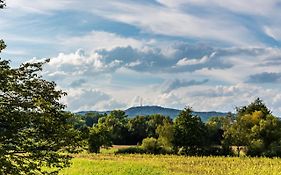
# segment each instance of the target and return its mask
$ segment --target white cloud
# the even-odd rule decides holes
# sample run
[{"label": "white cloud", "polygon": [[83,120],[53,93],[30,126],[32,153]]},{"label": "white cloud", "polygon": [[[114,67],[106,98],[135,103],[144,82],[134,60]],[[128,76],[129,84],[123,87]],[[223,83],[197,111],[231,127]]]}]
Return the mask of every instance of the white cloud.
[{"label": "white cloud", "polygon": [[[164,56],[161,49],[154,46],[147,51],[141,49],[129,47],[119,47],[106,50],[94,50],[90,52],[79,50],[74,53],[67,54],[63,53],[51,59],[50,63],[46,65],[44,75],[53,80],[56,80],[61,87],[69,92],[65,102],[66,102],[71,110],[81,110],[123,108],[128,107],[136,96],[140,96],[143,100],[143,104],[148,105],[162,105],[168,107],[182,108],[187,105],[193,106],[195,110],[219,110],[226,111],[233,110],[236,105],[245,105],[256,97],[261,97],[271,106],[275,113],[281,113],[278,105],[281,105],[280,97],[276,96],[280,90],[277,85],[269,88],[258,84],[249,84],[245,83],[251,75],[267,72],[281,72],[280,67],[281,50],[278,48],[238,48],[218,49],[202,47],[197,47],[183,44],[172,47],[174,51],[169,57]],[[136,85],[133,78],[131,84],[121,79],[126,79],[130,75],[134,77],[143,76],[145,73],[147,78],[139,79],[144,82]],[[154,86],[148,86],[144,79],[148,79],[160,77],[164,80],[164,83],[148,84]],[[112,82],[113,75],[117,75],[120,80]],[[173,79],[178,76],[179,81],[170,82],[166,79]],[[208,84],[205,83],[204,79],[209,79]],[[122,70],[129,70],[121,74]],[[115,70],[120,70],[118,74]],[[138,104],[140,99],[136,99]],[[97,90],[102,88],[104,91]],[[182,64],[178,65],[182,60]],[[275,99],[271,101],[268,99]],[[133,101],[135,105],[136,100]]]},{"label": "white cloud", "polygon": [[280,66],[281,62],[279,61],[281,57],[281,49],[277,48],[272,48],[236,48],[224,49],[216,52],[220,55],[221,59],[232,65],[232,66],[226,69],[211,69],[205,68],[196,70],[196,73],[209,78],[212,79],[220,80],[221,82],[234,84],[246,81],[250,75],[256,74],[264,72],[280,72]]},{"label": "white cloud", "polygon": [[264,29],[265,33],[269,36],[277,41],[281,41],[281,37],[280,26],[272,26],[274,27],[265,26]]},{"label": "white cloud", "polygon": [[21,11],[28,13],[35,13],[48,14],[52,11],[56,10],[60,10],[70,8],[76,4],[75,1],[71,0],[50,0],[46,1],[38,0],[29,1],[21,0],[9,0],[7,3],[8,7],[14,10]]},{"label": "white cloud", "polygon": [[185,103],[184,104],[184,99],[176,95],[172,92],[168,92],[170,93],[166,93],[160,94],[154,97],[154,104],[160,105],[166,107],[182,108],[186,106],[187,105],[189,104]]},{"label": "white cloud", "polygon": [[73,76],[85,75],[91,76],[94,74],[98,73],[107,72],[111,71],[119,67],[119,64],[123,61],[117,60],[112,60],[110,61],[111,62],[105,63],[103,57],[97,53],[93,53],[89,54],[85,53],[86,52],[80,49],[73,53],[67,54],[61,53],[56,57],[51,59],[49,63],[47,65],[45,74],[52,76],[54,73],[62,75]]},{"label": "white cloud", "polygon": [[[71,79],[68,77],[79,79],[94,79],[100,76],[109,75],[113,75],[119,69],[128,69],[136,72],[147,73],[154,73],[151,75],[168,79],[177,73],[181,73],[190,76],[189,73],[193,73],[191,76],[203,79],[210,79],[210,82],[215,81],[219,81],[222,83],[230,83],[234,84],[247,81],[249,76],[265,72],[281,72],[280,67],[281,50],[278,48],[240,48],[218,49],[210,49],[206,51],[206,47],[196,47],[188,45],[181,45],[180,47],[176,46],[173,53],[168,57],[162,53],[164,50],[155,46],[151,46],[150,51],[143,51],[142,48],[122,47],[100,50],[84,51],[80,49],[73,53],[61,53],[56,57],[52,58],[49,64],[45,66],[45,76],[46,76],[53,80]],[[69,85],[73,80],[71,82],[67,81]],[[185,77],[178,77],[182,79]]]},{"label": "white cloud", "polygon": [[[238,21],[230,20],[226,17],[210,15],[203,18],[192,14],[186,13],[180,10],[167,8],[158,6],[152,6],[140,4],[128,3],[123,3],[114,1],[107,7],[93,9],[93,12],[103,16],[107,18],[125,23],[136,26],[149,33],[153,32],[153,33],[166,35],[171,36],[177,36],[194,38],[205,39],[212,39],[238,45],[256,44],[257,42],[248,29],[242,25],[240,25]],[[111,7],[114,6],[115,11],[111,11],[107,8]],[[145,13],[142,12],[145,10]],[[167,31],[167,27],[169,28]]]},{"label": "white cloud", "polygon": [[156,87],[161,89],[159,90],[164,93],[168,93],[174,90],[181,88],[183,88],[191,86],[197,86],[205,84],[208,82],[208,79],[206,79],[199,81],[201,80],[190,80],[182,79],[184,80],[177,79],[173,79],[171,80],[167,80],[163,82],[160,86]]},{"label": "white cloud", "polygon": [[211,59],[210,58],[214,57],[216,53],[215,51],[214,53],[213,53],[209,56],[204,55],[206,56],[204,56],[200,59],[194,59],[184,58],[180,60],[176,63],[176,66],[186,66],[190,65],[203,64],[209,62],[207,61]]},{"label": "white cloud", "polygon": [[143,41],[132,38],[124,37],[120,36],[116,34],[103,31],[94,31],[82,36],[67,37],[67,38],[63,37],[58,39],[60,44],[64,47],[75,49],[83,47],[82,48],[88,51],[94,50],[105,49],[110,50],[117,47],[124,47],[131,46],[136,48],[140,48],[144,47],[146,41]]},{"label": "white cloud", "polygon": [[174,107],[180,109],[184,108],[186,106],[191,106],[196,111],[212,111],[233,112],[235,111],[235,107],[239,107],[248,104],[254,100],[255,98],[260,97],[273,112],[274,115],[281,115],[280,104],[281,106],[281,96],[277,94],[279,94],[280,89],[271,88],[267,88],[249,84],[243,83],[240,83],[232,85],[219,85],[215,86],[209,85],[205,85],[197,87],[191,86],[183,89],[179,89],[172,91],[174,92],[159,94],[154,96],[155,103],[163,106]]},{"label": "white cloud", "polygon": [[221,0],[156,0],[160,3],[168,7],[179,8],[183,7],[184,6],[188,6],[193,5],[206,7],[211,8],[222,8],[233,12],[246,14],[257,15],[266,15],[271,14],[273,10],[277,10],[276,6],[278,2],[278,0],[269,0],[265,1],[255,0],[250,0],[246,1],[242,0],[229,1]]},{"label": "white cloud", "polygon": [[124,108],[124,104],[119,102],[114,99],[109,95],[97,89],[93,89],[89,88],[86,89],[82,88],[77,88],[73,89],[68,89],[64,90],[69,94],[61,100],[61,101],[67,105],[67,109],[72,111],[93,110],[100,110],[98,111],[106,110],[110,110],[118,108]]},{"label": "white cloud", "polygon": [[[85,0],[81,2],[73,0],[65,0],[55,1],[57,0],[44,1],[36,0],[31,2],[22,0],[10,0],[9,7],[14,11],[33,14],[35,13],[50,14],[61,11],[69,10],[79,12],[89,12],[108,19],[132,25],[147,33],[152,33],[171,36],[176,36],[206,41],[219,41],[218,44],[222,43],[226,43],[230,45],[243,46],[249,45],[254,46],[260,46],[264,45],[264,41],[260,40],[256,33],[252,31],[255,27],[258,31],[265,26],[270,26],[271,33],[267,28],[264,32],[270,36],[276,36],[280,38],[277,34],[280,27],[279,0],[266,0],[268,1],[254,0],[245,1],[239,0],[235,1],[215,0],[158,0],[162,5],[158,5],[147,2],[146,3],[126,0],[122,1],[106,0],[108,1],[95,1]],[[75,41],[86,43],[91,43],[89,38],[71,38]],[[113,44],[120,41],[113,40]],[[101,42],[101,44],[106,45],[106,42]],[[249,18],[241,18],[242,15]],[[92,33],[93,37],[99,37]],[[66,41],[65,44],[71,44]],[[244,19],[250,20],[245,22]]]}]

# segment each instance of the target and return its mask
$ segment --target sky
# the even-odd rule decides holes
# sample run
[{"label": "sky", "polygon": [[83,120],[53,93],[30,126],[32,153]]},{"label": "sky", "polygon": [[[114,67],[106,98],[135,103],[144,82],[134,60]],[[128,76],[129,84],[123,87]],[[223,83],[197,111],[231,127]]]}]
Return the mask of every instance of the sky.
[{"label": "sky", "polygon": [[42,74],[45,79],[56,82],[57,86],[69,94],[61,100],[69,111],[125,109],[132,106],[147,105],[155,105],[180,109],[190,105],[196,111],[212,111],[233,112],[237,107],[249,104],[256,98],[260,97],[275,115],[281,115],[281,0],[235,0],[231,1],[219,0],[108,0],[104,1],[90,0],[50,0],[46,1],[38,0],[7,0],[7,7],[0,11],[0,38],[4,39],[8,47],[1,55],[1,59],[11,59],[11,65],[15,67],[24,62],[33,62],[50,58],[50,62],[44,66]]}]

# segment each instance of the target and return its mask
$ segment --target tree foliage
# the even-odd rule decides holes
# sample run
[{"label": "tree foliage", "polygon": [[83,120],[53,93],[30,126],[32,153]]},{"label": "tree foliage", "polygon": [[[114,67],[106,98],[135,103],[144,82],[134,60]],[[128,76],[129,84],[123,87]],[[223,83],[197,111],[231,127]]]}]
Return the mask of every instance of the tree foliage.
[{"label": "tree foliage", "polygon": [[280,152],[281,144],[281,123],[280,119],[272,115],[270,111],[262,101],[258,97],[255,101],[246,106],[241,107],[237,109],[237,116],[235,122],[224,132],[225,141],[227,144],[238,146],[238,156],[239,154],[241,145],[247,149],[246,154],[253,156],[281,156],[281,150]]},{"label": "tree foliage", "polygon": [[127,116],[124,111],[120,110],[115,110],[111,112],[107,116],[100,118],[98,122],[98,125],[102,125],[102,127],[107,128],[110,133],[111,139],[113,144],[124,144],[129,135],[128,132],[127,124],[128,122]]},{"label": "tree foliage", "polygon": [[[68,121],[72,116],[62,110],[66,107],[59,102],[60,98],[66,94],[60,90],[56,90],[56,84],[52,82],[43,79],[39,74],[45,62],[31,63],[27,63],[23,64],[17,68],[11,68],[9,61],[0,59],[0,174],[49,174],[42,169],[42,166],[53,167],[55,171],[68,165],[69,156],[57,153],[63,149],[73,152],[76,145],[76,132]],[[1,41],[0,50],[6,48],[5,43]]]},{"label": "tree foliage", "polygon": [[249,114],[251,114],[256,111],[261,111],[263,115],[271,114],[271,112],[263,102],[260,98],[255,99],[252,103],[249,103],[251,104],[245,106],[239,107],[236,108],[237,114],[238,117]]},{"label": "tree foliage", "polygon": [[158,135],[158,142],[167,149],[171,149],[173,148],[174,134],[174,128],[173,123],[168,121],[164,121],[163,125],[159,125],[156,130],[156,132]]},{"label": "tree foliage", "polygon": [[141,143],[144,138],[149,137],[158,138],[159,136],[157,132],[157,128],[167,122],[168,123],[172,123],[172,121],[169,117],[158,114],[154,114],[154,115],[141,116],[137,116],[128,120],[128,128],[130,136],[130,144],[137,144]]},{"label": "tree foliage", "polygon": [[146,116],[137,116],[129,120],[128,123],[128,129],[130,133],[130,144],[137,144],[141,143],[144,138],[148,137],[148,126],[147,121],[150,119]]},{"label": "tree foliage", "polygon": [[90,129],[90,131],[88,141],[88,151],[91,153],[99,153],[100,151],[101,146],[107,146],[105,147],[111,146],[112,142],[111,141],[110,133],[107,128],[98,125]]},{"label": "tree foliage", "polygon": [[226,128],[230,125],[231,119],[232,114],[230,113],[229,112],[228,116],[222,117],[212,117],[207,121],[206,126],[208,130],[208,132],[209,144],[214,145],[220,145],[222,144],[223,136],[225,128]]},{"label": "tree foliage", "polygon": [[180,113],[176,119],[175,118],[174,127],[174,146],[178,148],[183,148],[185,153],[187,153],[191,151],[195,151],[196,149],[201,147],[205,145],[204,144],[206,140],[207,130],[204,124],[198,116],[194,115],[192,110],[189,106],[182,111]]},{"label": "tree foliage", "polygon": [[0,40],[0,54],[1,52],[1,51],[5,49],[6,47],[5,42],[2,40]]},{"label": "tree foliage", "polygon": [[0,9],[3,9],[6,5],[6,4],[5,0],[0,0]]}]

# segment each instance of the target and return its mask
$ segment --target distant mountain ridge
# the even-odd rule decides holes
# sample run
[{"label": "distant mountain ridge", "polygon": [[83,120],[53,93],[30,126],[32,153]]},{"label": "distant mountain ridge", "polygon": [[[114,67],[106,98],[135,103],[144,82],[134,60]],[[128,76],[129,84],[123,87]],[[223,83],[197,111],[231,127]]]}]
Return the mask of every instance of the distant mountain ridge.
[{"label": "distant mountain ridge", "polygon": [[[173,119],[179,114],[181,110],[170,108],[166,108],[159,106],[138,106],[136,107],[131,107],[125,110],[124,110],[126,114],[130,118],[132,118],[138,116],[142,116],[156,114],[160,114],[162,115],[171,117]],[[228,114],[224,112],[208,111],[210,112],[194,112],[194,114],[199,116],[200,117],[202,121],[206,122],[210,117],[219,116],[225,116]],[[107,113],[107,114],[111,112],[112,111],[81,111],[77,113],[83,115],[89,112]]]}]

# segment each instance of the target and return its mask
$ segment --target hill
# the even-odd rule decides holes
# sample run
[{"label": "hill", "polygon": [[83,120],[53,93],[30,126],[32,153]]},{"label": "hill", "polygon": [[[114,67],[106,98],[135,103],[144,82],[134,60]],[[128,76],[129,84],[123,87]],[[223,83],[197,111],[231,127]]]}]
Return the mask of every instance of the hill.
[{"label": "hill", "polygon": [[[136,116],[146,115],[159,114],[171,117],[173,119],[179,114],[181,110],[170,108],[166,108],[159,106],[139,106],[135,107],[131,107],[125,110],[126,114],[130,118],[132,118]],[[194,114],[199,116],[201,119],[204,122],[208,120],[208,118],[216,116],[226,116],[227,114],[227,113],[212,111],[208,111],[210,112],[194,112]],[[111,112],[109,111],[81,111],[77,113],[83,115],[89,112],[107,113],[107,114]]]},{"label": "hill", "polygon": [[[159,106],[140,106],[136,107],[133,107],[129,108],[126,110],[125,111],[129,118],[130,117],[134,117],[138,115],[144,115],[159,114],[171,117],[173,119],[179,114],[181,110],[170,108],[166,108]],[[227,113],[218,112],[212,111],[208,112],[194,112],[194,114],[199,116],[203,122],[208,120],[208,118],[216,116],[226,116]]]}]

